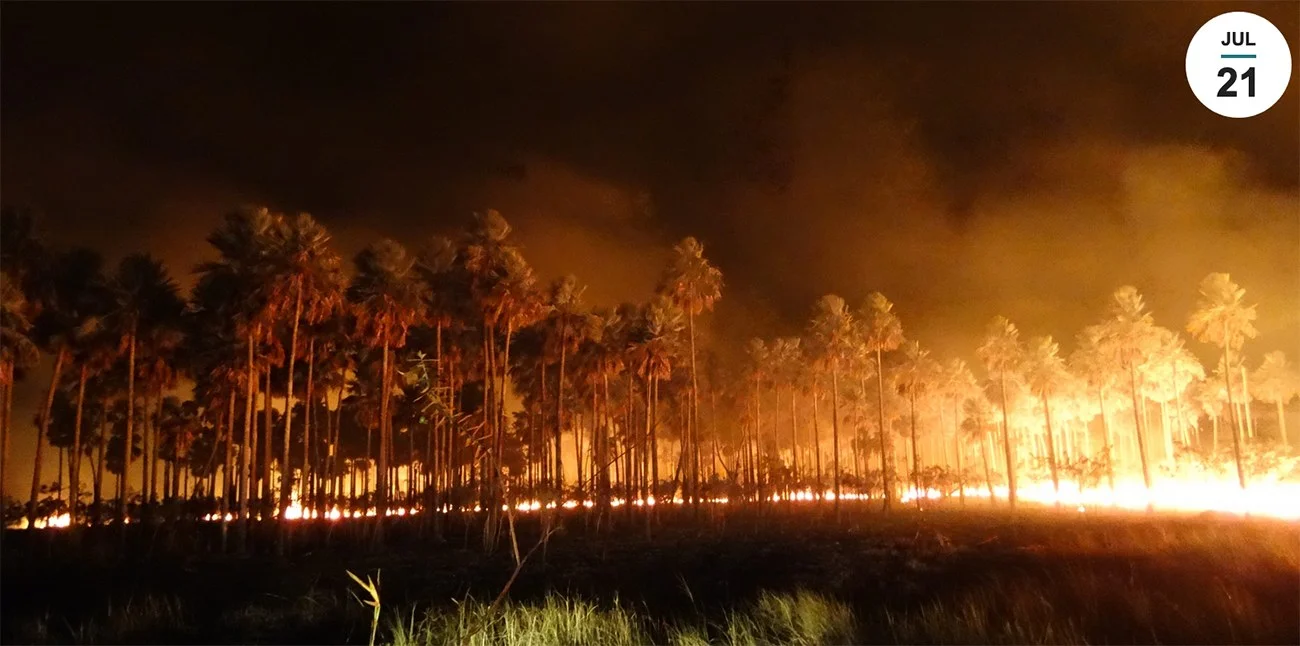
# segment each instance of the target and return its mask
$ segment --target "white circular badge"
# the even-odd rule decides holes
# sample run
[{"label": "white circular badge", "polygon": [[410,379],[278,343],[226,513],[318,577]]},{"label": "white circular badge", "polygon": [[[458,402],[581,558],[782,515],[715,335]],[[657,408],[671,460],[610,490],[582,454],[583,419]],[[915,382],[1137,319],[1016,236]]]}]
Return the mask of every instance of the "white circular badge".
[{"label": "white circular badge", "polygon": [[1288,43],[1280,31],[1269,20],[1252,13],[1239,11],[1219,15],[1206,22],[1191,39],[1186,56],[1186,74],[1190,87],[1200,102],[1215,113],[1232,118],[1248,118],[1264,112],[1279,100],[1288,86],[1292,65]]}]

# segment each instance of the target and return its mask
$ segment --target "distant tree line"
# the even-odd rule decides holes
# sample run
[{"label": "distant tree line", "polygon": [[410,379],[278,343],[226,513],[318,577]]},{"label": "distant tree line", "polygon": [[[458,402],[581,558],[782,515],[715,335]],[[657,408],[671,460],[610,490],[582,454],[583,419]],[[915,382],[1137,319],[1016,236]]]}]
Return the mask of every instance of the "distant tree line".
[{"label": "distant tree line", "polygon": [[[217,518],[243,543],[249,521],[422,512],[433,527],[445,512],[482,510],[488,547],[500,536],[503,506],[578,503],[605,514],[618,507],[644,511],[674,501],[694,506],[724,498],[735,504],[806,498],[831,501],[870,495],[889,509],[904,499],[1004,492],[1013,508],[1023,479],[1104,486],[1139,474],[1145,487],[1190,461],[1230,468],[1242,487],[1269,464],[1262,454],[1291,455],[1283,409],[1300,391],[1300,375],[1279,351],[1249,371],[1241,348],[1255,336],[1255,307],[1227,274],[1210,274],[1200,284],[1200,301],[1184,327],[1192,338],[1219,348],[1219,363],[1207,373],[1177,332],[1157,325],[1135,287],[1117,289],[1103,318],[1080,332],[1068,356],[1051,336],[1023,340],[1015,324],[997,316],[977,349],[984,379],[959,358],[944,362],[907,337],[891,301],[874,292],[856,309],[834,294],[819,299],[803,336],[749,340],[741,361],[727,363],[699,338],[700,321],[722,297],[723,277],[693,237],[674,245],[650,300],[591,308],[576,277],[540,283],[499,212],[486,211],[454,237],[434,237],[410,249],[391,239],[372,244],[355,256],[349,280],[325,228],[311,217],[247,207],[230,213],[207,239],[218,259],[198,266],[192,292],[184,295],[163,264],[149,254],[130,254],[112,268],[90,249],[58,249],[44,243],[31,216],[6,208],[0,230],[3,473],[9,463],[13,387],[43,354],[53,359],[53,374],[34,422],[39,431],[29,492],[13,492],[12,520],[34,525],[65,513],[73,525]],[[1277,428],[1258,429],[1254,402],[1273,406]],[[57,483],[40,480],[50,448],[59,462]]]}]

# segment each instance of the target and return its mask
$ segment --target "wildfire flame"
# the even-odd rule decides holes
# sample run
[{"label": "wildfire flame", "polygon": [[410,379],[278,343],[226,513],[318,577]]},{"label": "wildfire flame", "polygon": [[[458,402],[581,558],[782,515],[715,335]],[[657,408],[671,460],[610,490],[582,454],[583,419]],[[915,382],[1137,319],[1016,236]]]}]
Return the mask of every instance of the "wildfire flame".
[{"label": "wildfire flame", "polygon": [[[1186,513],[1211,512],[1267,517],[1293,521],[1300,520],[1300,483],[1267,474],[1256,478],[1243,490],[1235,478],[1202,472],[1157,479],[1148,490],[1142,480],[1130,477],[1117,479],[1113,489],[1107,484],[1082,487],[1074,480],[1062,479],[1057,487],[1049,480],[1020,480],[1016,497],[1022,502],[1045,506],[1057,506],[1083,512],[1092,509],[1105,509]],[[376,508],[342,509],[336,505],[323,512],[303,506],[295,496],[281,515],[278,510],[271,516],[291,521],[323,519],[335,522],[343,520],[378,516]],[[772,502],[814,503],[820,500],[831,502],[837,498],[833,490],[804,489],[767,495],[764,500]],[[513,511],[523,513],[557,509],[595,508],[595,500],[568,499],[558,503],[529,500],[514,503]],[[899,499],[903,503],[957,499],[959,492],[910,487]],[[611,507],[633,506],[684,505],[690,501],[678,496],[662,500],[652,495],[643,498],[612,498]],[[34,528],[39,529],[71,527],[72,520],[68,512],[35,519]],[[987,501],[990,497],[990,487],[970,484],[961,493],[967,498]],[[879,501],[879,496],[848,490],[838,496],[844,501]],[[422,508],[396,506],[385,511],[388,517],[414,516],[422,512]],[[207,513],[202,519],[211,522],[234,522],[238,513]],[[1009,496],[1006,485],[994,485],[991,498],[1003,501]],[[706,504],[730,504],[728,496],[701,499]],[[29,525],[23,517],[8,527],[22,530]],[[461,510],[445,505],[435,510],[445,513]],[[476,504],[471,510],[478,513],[482,509]]]}]

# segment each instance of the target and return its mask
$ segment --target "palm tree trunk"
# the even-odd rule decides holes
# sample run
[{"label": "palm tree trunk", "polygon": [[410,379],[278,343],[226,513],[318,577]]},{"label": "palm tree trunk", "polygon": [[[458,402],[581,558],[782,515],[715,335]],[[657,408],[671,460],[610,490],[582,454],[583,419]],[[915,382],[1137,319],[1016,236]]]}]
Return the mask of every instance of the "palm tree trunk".
[{"label": "palm tree trunk", "polygon": [[238,530],[238,540],[240,553],[247,551],[247,538],[250,510],[250,499],[254,481],[252,458],[256,445],[253,435],[255,431],[253,420],[253,403],[258,385],[254,361],[254,338],[261,334],[259,325],[247,339],[246,390],[244,425],[240,457],[239,481],[240,485],[240,514]]},{"label": "palm tree trunk", "polygon": [[[14,367],[13,363],[7,363],[4,367],[4,382],[3,413],[0,417],[0,479],[8,473],[9,463],[10,433],[13,403],[13,392],[15,385]],[[0,481],[0,488],[4,487],[2,481]],[[0,534],[4,533],[0,529]]]},{"label": "palm tree trunk", "polygon": [[[291,337],[288,353],[288,369],[285,402],[283,441],[280,470],[279,513],[282,521],[288,509],[293,480],[290,462],[290,443],[293,411],[295,365],[302,306],[302,282],[300,276],[295,282],[295,303],[291,329]],[[284,551],[285,535],[286,528],[281,532],[277,545],[277,552],[282,555]],[[306,444],[304,444],[304,458],[302,484],[306,484]]]},{"label": "palm tree trunk", "polygon": [[651,467],[650,476],[650,486],[651,494],[658,503],[659,501],[659,488],[660,484],[659,473],[659,456],[657,440],[658,434],[658,419],[659,383],[658,376],[651,378],[651,398],[650,413],[651,417],[650,436],[651,449],[650,460]]},{"label": "palm tree trunk", "polygon": [[597,438],[597,457],[598,479],[597,483],[598,499],[602,515],[606,512],[610,502],[611,486],[609,470],[609,453],[608,449],[609,435],[609,375],[607,371],[602,371],[603,396],[605,408],[604,420]]},{"label": "palm tree trunk", "polygon": [[979,440],[981,456],[990,503],[992,504],[994,497],[994,491],[991,479],[991,471],[988,450],[989,439],[983,428],[982,419],[978,423]]},{"label": "palm tree trunk", "polygon": [[[440,509],[441,497],[441,475],[447,464],[442,458],[443,452],[442,445],[450,443],[443,441],[442,430],[446,425],[450,434],[450,424],[440,416],[435,419],[433,427],[433,471],[432,475],[433,493],[431,502],[434,509]],[[443,344],[442,339],[443,325],[440,319],[435,326],[435,391],[436,397],[442,397],[444,391],[443,386],[444,368],[443,363]],[[433,521],[435,536],[441,537],[441,513],[430,514]],[[450,404],[448,403],[448,413],[450,413]]]},{"label": "palm tree trunk", "polygon": [[273,388],[270,362],[265,366],[264,393],[262,399],[262,411],[264,420],[260,430],[263,453],[261,467],[262,471],[261,484],[259,491],[261,512],[264,519],[272,518],[277,499],[277,494],[272,481],[273,445],[272,407]]},{"label": "palm tree trunk", "polygon": [[102,513],[102,491],[104,479],[108,437],[108,418],[110,407],[106,400],[103,404],[103,412],[100,417],[99,434],[97,446],[95,479],[93,483],[92,506],[92,523],[96,525],[100,524]]},{"label": "palm tree trunk", "polygon": [[[227,413],[224,420],[225,424],[224,434],[225,448],[222,470],[222,493],[220,506],[221,522],[221,549],[223,553],[227,550],[229,525],[228,514],[231,508],[232,482],[232,470],[234,457],[233,442],[235,407],[235,391],[233,387],[228,394]],[[215,486],[216,480],[215,475],[210,475],[210,482]]]},{"label": "palm tree trunk", "polygon": [[1169,416],[1167,402],[1161,400],[1160,405],[1162,442],[1165,462],[1169,464],[1173,463],[1174,453],[1172,437],[1173,431],[1170,427],[1169,422]]},{"label": "palm tree trunk", "polygon": [[1132,361],[1129,361],[1129,366],[1132,402],[1134,412],[1135,430],[1143,474],[1145,488],[1149,491],[1152,483],[1145,436],[1142,422],[1144,406],[1139,402],[1138,387],[1136,379],[1136,369]]},{"label": "palm tree trunk", "polygon": [[1286,419],[1283,401],[1283,397],[1278,397],[1275,402],[1278,421],[1279,423],[1279,435],[1281,442],[1284,447],[1289,447],[1286,425]]},{"label": "palm tree trunk", "polygon": [[555,485],[557,498],[563,498],[563,481],[562,436],[564,427],[563,404],[565,391],[564,387],[567,349],[567,340],[562,330],[560,341],[560,354],[559,371],[557,385],[556,408],[555,457]]},{"label": "palm tree trunk", "polygon": [[816,490],[816,498],[820,501],[824,499],[825,488],[824,483],[821,460],[818,404],[819,396],[818,385],[815,374],[812,391],[813,411],[813,442],[817,489]]},{"label": "palm tree trunk", "polygon": [[322,518],[325,510],[319,488],[319,467],[320,463],[319,438],[312,442],[312,429],[315,416],[313,414],[317,404],[314,391],[314,364],[315,336],[309,339],[307,363],[306,399],[304,406],[304,416],[302,474],[300,488],[300,500],[305,509],[309,504]]},{"label": "palm tree trunk", "polygon": [[1240,445],[1241,441],[1240,422],[1236,415],[1235,404],[1233,397],[1230,378],[1231,370],[1230,356],[1228,344],[1229,337],[1227,322],[1224,321],[1224,348],[1223,352],[1224,374],[1229,409],[1232,415],[1232,433],[1234,458],[1239,481],[1240,488],[1244,490],[1247,486],[1246,476],[1243,467]]},{"label": "palm tree trunk", "polygon": [[699,507],[698,493],[699,487],[698,473],[699,469],[698,438],[698,389],[696,359],[696,345],[693,307],[687,306],[690,349],[690,370],[691,374],[690,409],[687,421],[687,428],[685,434],[691,457],[689,461],[689,477],[690,487],[689,496],[697,516]]},{"label": "palm tree trunk", "polygon": [[1103,388],[1098,388],[1098,395],[1101,420],[1102,420],[1104,444],[1104,452],[1106,461],[1108,482],[1110,490],[1113,492],[1115,488],[1115,482],[1114,457],[1112,453],[1112,442],[1111,433],[1106,406],[1105,392]]},{"label": "palm tree trunk", "polygon": [[961,507],[965,508],[965,476],[963,462],[964,444],[962,441],[961,431],[962,421],[960,415],[961,398],[954,398],[954,448],[958,481],[958,486],[959,502]]},{"label": "palm tree trunk", "polygon": [[381,369],[380,416],[379,424],[380,432],[379,460],[376,486],[377,498],[376,544],[382,539],[382,532],[383,522],[386,516],[388,499],[389,433],[389,398],[390,392],[389,371],[389,343],[387,330],[383,330]]},{"label": "palm tree trunk", "polygon": [[917,445],[917,436],[916,413],[915,407],[916,401],[916,394],[913,388],[909,394],[909,400],[911,424],[911,436],[912,470],[914,492],[913,493],[918,510],[922,508],[922,500],[926,493],[922,490],[920,477],[921,477],[919,462],[919,453]]},{"label": "palm tree trunk", "polygon": [[761,380],[756,376],[754,393],[755,403],[754,450],[754,465],[757,487],[758,501],[760,509],[765,501],[764,496],[765,473],[763,466],[763,443],[761,433],[762,429],[761,404],[762,395],[761,390]]},{"label": "palm tree trunk", "polygon": [[792,480],[791,489],[797,488],[799,479],[798,458],[797,423],[797,405],[795,388],[792,384],[789,389],[791,412],[791,466]]},{"label": "palm tree trunk", "polygon": [[837,522],[841,521],[841,510],[840,455],[839,432],[838,395],[838,367],[832,367],[832,420],[833,442],[833,472],[834,508]]},{"label": "palm tree trunk", "polygon": [[885,423],[885,411],[883,395],[884,364],[882,358],[882,350],[878,347],[876,351],[877,367],[878,397],[878,430],[880,435],[882,476],[884,495],[883,510],[888,511],[892,508],[893,494],[893,489],[891,485],[890,468],[888,457],[892,448],[891,438]]},{"label": "palm tree trunk", "polygon": [[141,521],[149,521],[152,517],[152,484],[154,480],[153,470],[156,466],[154,462],[153,441],[154,437],[152,431],[154,420],[151,412],[153,407],[148,386],[146,385],[142,403],[144,414],[142,433],[141,495]]},{"label": "palm tree trunk", "polygon": [[1002,430],[1007,474],[1008,478],[1008,498],[1010,510],[1015,511],[1017,497],[1016,490],[1015,457],[1013,452],[1009,429],[1009,415],[1006,391],[1006,377],[1005,370],[999,371],[1001,404],[1003,411]]},{"label": "palm tree trunk", "polygon": [[1244,412],[1245,422],[1245,427],[1247,431],[1247,437],[1251,438],[1255,438],[1255,428],[1253,422],[1251,407],[1252,401],[1249,390],[1247,373],[1244,362],[1240,367],[1242,384],[1243,384],[1243,401],[1241,405]]},{"label": "palm tree trunk", "polygon": [[158,488],[157,477],[159,446],[161,439],[160,431],[163,418],[164,397],[162,386],[160,382],[155,398],[156,404],[155,416],[151,424],[146,427],[149,431],[150,443],[150,467],[149,498],[151,507],[157,504],[159,500],[157,494]]},{"label": "palm tree trunk", "polygon": [[47,395],[40,422],[40,428],[37,436],[30,498],[27,515],[29,528],[34,528],[37,515],[37,510],[40,487],[40,480],[43,463],[43,449],[47,439],[54,398],[61,372],[68,352],[64,346],[60,346],[56,353],[56,358]]},{"label": "palm tree trunk", "polygon": [[1055,498],[1055,506],[1060,509],[1059,486],[1059,478],[1054,439],[1054,435],[1052,427],[1049,401],[1046,391],[1042,391],[1040,395],[1044,410],[1046,434],[1046,438],[1049,466],[1052,479]]},{"label": "palm tree trunk", "polygon": [[508,318],[506,324],[506,330],[500,365],[500,378],[498,384],[498,424],[495,449],[496,459],[495,477],[498,483],[496,488],[499,499],[494,501],[494,511],[500,511],[500,503],[504,502],[505,490],[501,483],[504,477],[504,439],[508,423],[506,412],[506,392],[509,373],[510,347],[513,335],[513,321]]},{"label": "palm tree trunk", "polygon": [[118,502],[118,508],[119,521],[124,529],[127,518],[127,477],[130,472],[133,455],[134,419],[136,337],[137,323],[133,320],[128,336],[129,349],[128,354],[128,376],[126,426],[125,430],[123,468],[119,478],[121,482],[120,487],[121,491]]},{"label": "palm tree trunk", "polygon": [[78,526],[78,510],[80,491],[80,471],[82,460],[81,435],[83,416],[85,391],[87,376],[87,366],[83,363],[80,370],[74,427],[74,434],[70,468],[70,520],[73,527]]}]

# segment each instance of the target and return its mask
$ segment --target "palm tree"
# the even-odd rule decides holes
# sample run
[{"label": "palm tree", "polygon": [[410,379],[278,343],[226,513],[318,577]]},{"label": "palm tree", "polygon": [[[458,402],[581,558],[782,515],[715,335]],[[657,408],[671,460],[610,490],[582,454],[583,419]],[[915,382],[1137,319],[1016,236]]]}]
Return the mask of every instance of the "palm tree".
[{"label": "palm tree", "polygon": [[859,311],[858,319],[861,327],[861,333],[866,352],[874,354],[877,378],[878,412],[881,441],[882,475],[885,495],[883,509],[888,510],[892,507],[893,489],[890,482],[889,469],[886,464],[887,457],[892,451],[885,425],[884,368],[883,353],[894,351],[902,345],[904,339],[901,322],[893,310],[893,304],[881,293],[873,292]]},{"label": "palm tree", "polygon": [[986,431],[986,423],[993,418],[993,409],[984,390],[976,385],[963,405],[962,412],[964,420],[961,424],[961,430],[979,443],[981,459],[988,495],[991,501],[994,495],[993,483],[991,477],[992,472],[988,455],[990,440]]},{"label": "palm tree", "polygon": [[918,398],[929,392],[937,375],[938,366],[929,356],[929,351],[920,349],[919,342],[912,341],[904,344],[904,354],[898,375],[898,387],[901,394],[906,397],[909,403],[913,486],[917,507],[920,508],[925,494],[920,481],[920,461],[917,438],[917,420],[916,405]]},{"label": "palm tree", "polygon": [[[293,417],[292,399],[294,395],[295,361],[299,352],[299,324],[314,325],[334,313],[342,301],[342,282],[339,256],[329,247],[330,235],[309,214],[301,213],[295,219],[275,218],[267,269],[269,299],[277,304],[276,309],[289,313],[291,333],[288,349],[288,361],[279,500],[281,513],[288,509],[292,482],[292,470],[290,464],[290,442]],[[308,462],[304,457],[300,496],[304,494],[308,475]],[[282,531],[276,548],[282,553],[285,544]],[[305,428],[304,452],[307,446],[310,428]]]},{"label": "palm tree", "polygon": [[[1240,349],[1246,339],[1254,338],[1257,333],[1253,323],[1256,317],[1255,305],[1244,305],[1245,291],[1232,281],[1227,273],[1210,273],[1200,284],[1200,297],[1197,308],[1189,318],[1187,330],[1200,341],[1219,346],[1222,350],[1222,361],[1225,366],[1232,366],[1231,352]],[[1224,374],[1227,391],[1229,408],[1233,415],[1233,447],[1240,488],[1245,489],[1247,485],[1246,476],[1242,466],[1239,423],[1236,419],[1232,394],[1231,371],[1225,369]]]},{"label": "palm tree", "polygon": [[381,349],[380,398],[380,440],[377,485],[377,542],[382,536],[383,519],[387,513],[389,456],[392,449],[390,407],[393,386],[390,356],[393,349],[404,347],[408,328],[422,316],[423,306],[419,287],[413,276],[414,258],[396,241],[385,239],[366,248],[355,256],[356,272],[347,293],[349,301],[356,305],[356,338],[368,347]]},{"label": "palm tree", "polygon": [[1115,486],[1113,442],[1107,407],[1107,393],[1117,385],[1119,376],[1117,370],[1119,363],[1117,352],[1106,333],[1106,327],[1099,325],[1085,327],[1077,338],[1077,348],[1068,361],[1070,367],[1075,374],[1081,377],[1097,396],[1103,434],[1103,452],[1106,465],[1109,488],[1114,491]]},{"label": "palm tree", "polygon": [[[594,475],[598,499],[603,514],[610,502],[611,486],[609,471],[611,464],[609,446],[610,424],[610,395],[609,382],[611,377],[617,377],[624,369],[624,351],[628,324],[616,309],[601,308],[588,317],[588,325],[585,337],[594,379],[591,385],[603,401],[605,416],[597,425],[601,432],[593,439],[595,454],[596,471]],[[593,409],[593,416],[599,417]]]},{"label": "palm tree", "polygon": [[246,549],[250,499],[256,478],[253,467],[255,426],[253,422],[253,408],[259,387],[257,349],[272,337],[273,323],[277,314],[267,286],[267,265],[273,249],[275,218],[266,208],[251,207],[237,210],[226,215],[222,224],[206,238],[219,254],[219,260],[198,265],[199,280],[195,295],[208,294],[196,300],[213,316],[228,323],[230,335],[243,349],[237,353],[243,366],[244,417],[239,454],[239,539],[241,551]]},{"label": "palm tree", "polygon": [[942,369],[939,376],[942,399],[951,402],[953,415],[955,464],[958,477],[958,491],[960,503],[965,506],[965,474],[964,457],[966,445],[962,436],[962,413],[965,403],[980,394],[978,383],[964,360],[952,358]]},{"label": "palm tree", "polygon": [[1143,409],[1145,405],[1145,397],[1141,395],[1138,378],[1138,370],[1157,349],[1160,343],[1159,332],[1154,324],[1152,315],[1146,311],[1143,299],[1133,286],[1123,286],[1113,294],[1111,309],[1112,318],[1104,324],[1105,343],[1112,344],[1120,364],[1125,369],[1129,376],[1134,422],[1145,487],[1150,490],[1152,482],[1148,453],[1147,435],[1143,419]]},{"label": "palm tree", "polygon": [[171,292],[164,294],[160,293],[152,303],[150,315],[138,329],[136,337],[137,352],[136,379],[141,384],[145,405],[145,431],[144,436],[145,458],[142,464],[148,504],[143,509],[151,515],[157,502],[159,430],[165,391],[175,387],[182,376],[179,371],[185,364],[177,358],[185,348],[182,327],[184,301],[179,297],[173,282]]},{"label": "palm tree", "polygon": [[645,307],[640,318],[633,327],[629,340],[636,372],[642,379],[644,388],[646,417],[645,424],[649,450],[643,452],[643,467],[650,479],[650,493],[657,496],[659,489],[658,415],[659,383],[672,378],[673,363],[678,356],[681,333],[685,326],[683,312],[664,296],[660,295],[653,298]]},{"label": "palm tree", "polygon": [[753,400],[754,404],[753,423],[750,439],[753,457],[750,461],[753,472],[753,482],[756,486],[757,500],[761,506],[763,499],[763,485],[764,481],[762,451],[762,388],[771,378],[773,364],[772,351],[763,339],[755,337],[750,340],[745,348],[749,376],[753,384]]},{"label": "palm tree", "polygon": [[1052,426],[1051,399],[1059,391],[1066,386],[1071,376],[1066,370],[1064,361],[1059,355],[1059,345],[1049,336],[1032,338],[1028,343],[1028,353],[1025,365],[1025,375],[1027,383],[1033,393],[1039,396],[1043,408],[1045,427],[1045,434],[1049,468],[1056,496],[1055,503],[1059,509],[1059,476],[1055,440]]},{"label": "palm tree", "polygon": [[1300,373],[1289,363],[1282,351],[1274,351],[1264,355],[1262,363],[1251,376],[1255,392],[1262,401],[1275,404],[1279,427],[1279,438],[1283,446],[1289,446],[1286,427],[1285,405],[1300,393]]},{"label": "palm tree", "polygon": [[793,481],[797,482],[799,478],[797,430],[798,426],[797,411],[797,392],[804,362],[804,357],[801,345],[801,339],[797,337],[784,337],[775,339],[771,346],[771,362],[773,370],[774,383],[785,386],[790,402],[790,422],[791,472]]},{"label": "palm tree", "polygon": [[1015,465],[1016,459],[1009,428],[1009,415],[1007,394],[1008,378],[1014,378],[1019,371],[1023,360],[1024,350],[1019,338],[1019,331],[1013,323],[1003,316],[997,316],[991,322],[986,330],[984,343],[976,350],[991,378],[996,377],[1001,395],[1003,442],[1008,480],[1008,499],[1011,510],[1015,511],[1016,501],[1016,476]]},{"label": "palm tree", "polygon": [[108,369],[114,358],[111,337],[106,333],[104,317],[108,314],[112,301],[112,295],[102,268],[102,258],[91,252],[83,252],[80,265],[72,279],[81,282],[78,307],[81,311],[82,322],[78,331],[73,360],[79,367],[78,389],[71,454],[73,458],[70,467],[70,498],[73,502],[70,508],[72,526],[78,525],[77,514],[81,488],[81,466],[83,427],[83,411],[86,400],[85,394],[88,379]]},{"label": "palm tree", "polygon": [[[124,438],[129,442],[134,442],[136,384],[139,368],[137,360],[142,337],[147,338],[162,324],[176,320],[183,307],[176,284],[167,273],[160,261],[146,254],[132,254],[124,258],[119,264],[111,285],[115,296],[113,310],[109,315],[110,327],[119,340],[118,348],[127,358],[127,384]],[[129,474],[134,451],[124,454],[125,473]],[[119,502],[119,521],[126,518],[126,501],[123,497]],[[148,484],[142,480],[142,487]]]},{"label": "palm tree", "polygon": [[490,210],[483,214],[477,214],[475,227],[470,233],[463,251],[463,266],[468,277],[470,294],[479,314],[485,392],[484,417],[489,445],[483,453],[485,459],[484,470],[488,478],[488,499],[492,511],[485,529],[485,548],[495,546],[498,535],[501,498],[504,494],[502,473],[507,422],[505,402],[510,363],[510,350],[513,334],[541,316],[543,306],[536,291],[534,274],[518,247],[510,242],[511,227],[500,213]]},{"label": "palm tree", "polygon": [[[49,255],[38,233],[35,219],[28,212],[6,207],[0,213],[0,287],[3,291],[3,318],[0,322],[0,383],[4,388],[4,409],[0,424],[0,474],[8,474],[9,441],[13,406],[13,391],[21,370],[37,364],[40,358],[39,348],[32,337],[33,325],[41,310],[40,281],[44,280],[44,270],[49,264]],[[38,447],[42,439],[38,436]]]},{"label": "palm tree", "polygon": [[8,473],[10,423],[13,407],[13,392],[19,370],[35,365],[39,359],[39,350],[31,337],[32,327],[30,320],[34,307],[22,290],[17,280],[12,280],[8,274],[0,272],[0,286],[3,310],[0,314],[0,386],[4,391],[0,406],[4,407],[0,415],[0,474]]},{"label": "palm tree", "polygon": [[549,311],[546,324],[549,334],[551,353],[559,356],[556,404],[555,458],[554,476],[556,492],[563,492],[563,481],[562,436],[565,422],[564,413],[564,400],[566,396],[566,366],[568,355],[577,349],[585,323],[584,307],[582,297],[585,288],[579,286],[574,275],[567,275],[551,284],[547,303]]},{"label": "palm tree", "polygon": [[703,254],[703,245],[692,237],[686,237],[673,248],[672,259],[661,280],[660,291],[670,297],[677,306],[686,312],[690,355],[690,371],[691,381],[688,423],[686,435],[691,457],[688,461],[689,466],[690,498],[698,508],[699,480],[698,418],[698,386],[696,356],[695,316],[711,309],[720,297],[723,284],[721,272],[709,263]]},{"label": "palm tree", "polygon": [[[441,401],[446,400],[440,408],[442,414],[435,415],[432,422],[432,438],[430,450],[432,454],[434,498],[431,502],[436,506],[441,504],[441,492],[445,491],[444,474],[449,473],[443,455],[449,453],[451,442],[451,420],[455,415],[448,386],[449,374],[444,357],[444,336],[458,320],[468,318],[462,311],[471,300],[469,296],[470,282],[466,272],[458,265],[459,251],[451,238],[435,237],[420,251],[415,270],[424,284],[423,288],[428,324],[433,326],[434,345],[432,352],[435,367],[432,386],[434,395]],[[440,530],[441,514],[432,514],[436,532]]]},{"label": "palm tree", "polygon": [[816,345],[817,362],[831,373],[833,456],[833,484],[835,495],[835,509],[838,520],[841,507],[841,479],[839,439],[839,377],[841,366],[848,358],[853,348],[855,333],[854,319],[842,298],[833,294],[824,296],[817,302],[810,327],[810,334]]},{"label": "palm tree", "polygon": [[55,360],[43,410],[37,417],[39,423],[28,512],[29,527],[33,527],[36,518],[44,449],[49,430],[56,389],[62,376],[62,370],[75,350],[93,332],[103,300],[95,298],[95,284],[102,284],[99,256],[88,250],[73,250],[51,256],[48,265],[36,271],[30,283],[36,291],[35,295],[40,301],[41,307],[33,326],[33,337],[37,345],[53,356]]}]

